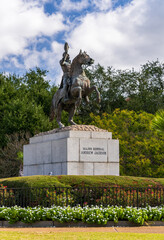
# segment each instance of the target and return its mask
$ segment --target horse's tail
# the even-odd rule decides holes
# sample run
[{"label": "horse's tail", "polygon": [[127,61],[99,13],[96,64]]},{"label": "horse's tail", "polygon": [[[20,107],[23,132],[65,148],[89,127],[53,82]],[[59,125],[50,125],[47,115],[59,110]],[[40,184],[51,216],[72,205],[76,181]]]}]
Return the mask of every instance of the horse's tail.
[{"label": "horse's tail", "polygon": [[52,98],[51,108],[50,106],[50,111],[49,120],[52,121],[53,121],[53,120],[55,116],[55,111],[53,103],[53,99]]},{"label": "horse's tail", "polygon": [[60,102],[61,98],[60,94],[61,96],[61,89],[58,89],[56,93],[54,94],[51,105],[50,112],[50,117],[49,115],[50,121],[54,121],[53,120],[57,115],[57,111],[58,105]]},{"label": "horse's tail", "polygon": [[56,114],[55,115],[55,110],[52,102],[50,109],[50,116],[49,117],[50,121],[53,121],[54,118]]}]

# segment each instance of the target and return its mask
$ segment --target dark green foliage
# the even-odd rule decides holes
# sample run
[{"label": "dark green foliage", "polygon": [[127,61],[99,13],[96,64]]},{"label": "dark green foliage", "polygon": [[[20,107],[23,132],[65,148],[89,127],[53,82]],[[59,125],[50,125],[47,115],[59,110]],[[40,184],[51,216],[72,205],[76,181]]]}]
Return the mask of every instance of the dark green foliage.
[{"label": "dark green foliage", "polygon": [[15,75],[7,77],[1,74],[0,77],[0,141],[0,145],[5,147],[6,141],[6,134],[12,134],[16,132],[28,132],[32,135],[42,131],[46,131],[51,129],[55,127],[55,122],[51,123],[49,121],[50,108],[51,104],[52,97],[57,88],[53,86],[50,86],[49,81],[45,80],[46,72],[36,68],[36,70],[31,70],[22,77],[16,77]]},{"label": "dark green foliage", "polygon": [[116,108],[132,110],[137,111],[143,111],[154,114],[158,110],[164,106],[164,65],[157,60],[153,62],[149,62],[141,66],[141,71],[127,70],[116,70],[109,66],[106,71],[101,65],[97,65],[93,70],[86,71],[88,76],[91,81],[91,84],[95,84],[98,88],[101,94],[102,101],[99,106],[95,101],[96,97],[94,94],[90,97],[90,103],[88,106],[84,103],[79,112],[81,118],[86,121],[87,117],[84,119],[84,117],[87,112],[91,112],[95,114],[112,113]]},{"label": "dark green foliage", "polygon": [[21,134],[16,133],[15,134],[9,135],[6,136],[7,142],[6,146],[2,148],[0,148],[0,177],[11,177],[18,176],[23,167],[23,156],[22,147],[23,145],[28,143],[28,138],[29,140],[30,135],[26,133],[27,134],[19,133]]},{"label": "dark green foliage", "polygon": [[27,94],[28,98],[34,101],[37,106],[41,106],[45,115],[48,116],[49,116],[50,112],[51,101],[52,99],[52,95],[50,91],[51,87],[48,80],[47,82],[45,79],[47,71],[44,71],[38,68],[37,67],[35,72],[35,70],[30,70],[30,72],[26,73],[26,75],[24,77],[24,83],[27,87]]},{"label": "dark green foliage", "polygon": [[[39,132],[47,131],[57,126],[55,121],[51,122],[49,120],[50,109],[52,97],[57,88],[57,87],[50,85],[49,81],[45,80],[46,72],[38,68],[35,70],[31,70],[24,75],[23,77],[19,77],[14,75],[6,76],[0,73],[0,166],[0,177],[18,176],[20,168],[23,163],[19,161],[18,152],[23,152],[23,144],[28,143],[27,134],[28,133],[30,137]],[[22,132],[24,133],[24,137],[22,136]]]}]

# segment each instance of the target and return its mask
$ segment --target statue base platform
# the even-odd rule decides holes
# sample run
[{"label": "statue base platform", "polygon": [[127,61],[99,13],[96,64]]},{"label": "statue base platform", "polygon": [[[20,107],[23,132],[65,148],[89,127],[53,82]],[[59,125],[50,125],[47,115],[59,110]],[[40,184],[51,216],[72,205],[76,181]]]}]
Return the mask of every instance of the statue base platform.
[{"label": "statue base platform", "polygon": [[94,126],[84,125],[73,125],[75,126],[70,126],[59,129],[55,129],[48,132],[41,133],[31,138],[30,139],[30,143],[28,145],[24,145],[24,159],[23,174],[24,176],[39,175],[112,175],[119,176],[119,140],[112,139],[112,133]]}]

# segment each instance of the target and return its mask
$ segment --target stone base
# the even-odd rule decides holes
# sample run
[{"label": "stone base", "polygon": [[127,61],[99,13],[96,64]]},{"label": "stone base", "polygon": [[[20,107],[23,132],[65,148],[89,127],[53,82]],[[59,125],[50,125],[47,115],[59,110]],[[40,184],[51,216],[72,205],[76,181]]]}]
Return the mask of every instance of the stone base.
[{"label": "stone base", "polygon": [[112,133],[92,126],[77,125],[75,126],[66,127],[59,130],[59,129],[37,135],[30,139],[30,144],[24,146],[24,163],[23,174],[24,176],[39,175],[114,175],[119,176],[119,140],[112,140]]}]

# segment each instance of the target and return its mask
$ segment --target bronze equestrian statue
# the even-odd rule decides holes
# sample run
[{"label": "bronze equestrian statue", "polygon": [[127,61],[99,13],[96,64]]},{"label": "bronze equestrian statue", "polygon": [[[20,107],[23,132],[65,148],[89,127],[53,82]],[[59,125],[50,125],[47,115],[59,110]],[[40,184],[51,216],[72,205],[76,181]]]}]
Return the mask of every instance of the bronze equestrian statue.
[{"label": "bronze equestrian statue", "polygon": [[73,125],[77,124],[73,121],[73,117],[77,109],[80,105],[83,97],[89,104],[89,98],[88,96],[94,91],[96,91],[97,97],[97,102],[100,103],[100,94],[98,90],[97,86],[93,85],[94,86],[90,87],[90,81],[86,75],[84,69],[81,67],[84,65],[89,66],[94,63],[94,60],[85,52],[80,51],[78,55],[73,59],[72,64],[69,57],[68,50],[69,48],[68,43],[65,43],[63,57],[61,61],[60,62],[61,68],[62,66],[63,74],[62,81],[60,87],[54,95],[52,100],[51,113],[51,117],[50,115],[51,120],[53,120],[55,116],[60,129],[61,128],[65,126],[61,123],[61,115],[63,110],[67,111],[69,114],[68,122],[72,125]]}]

